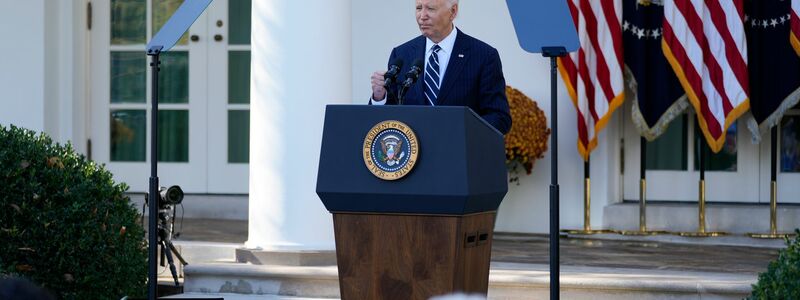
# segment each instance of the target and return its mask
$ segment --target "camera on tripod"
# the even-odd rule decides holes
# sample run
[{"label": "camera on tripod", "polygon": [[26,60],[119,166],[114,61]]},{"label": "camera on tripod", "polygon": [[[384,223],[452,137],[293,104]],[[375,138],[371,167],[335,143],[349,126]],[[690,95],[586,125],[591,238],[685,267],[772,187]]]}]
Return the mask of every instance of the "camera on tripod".
[{"label": "camera on tripod", "polygon": [[[181,186],[174,185],[168,188],[164,187],[160,187],[159,192],[159,208],[166,206],[176,205],[181,203],[184,197],[184,193],[180,187]],[[148,201],[149,195],[145,193],[145,203],[149,205]]]},{"label": "camera on tripod", "polygon": [[[159,197],[158,201],[157,232],[158,239],[157,243],[161,252],[160,266],[165,267],[164,257],[168,263],[170,271],[177,287],[179,285],[177,271],[174,264],[173,254],[177,257],[184,266],[188,264],[176,249],[172,242],[174,223],[176,213],[175,206],[181,204],[185,194],[179,186],[174,185],[168,188],[160,187],[158,195]],[[145,194],[145,205],[150,205],[148,194]]]}]

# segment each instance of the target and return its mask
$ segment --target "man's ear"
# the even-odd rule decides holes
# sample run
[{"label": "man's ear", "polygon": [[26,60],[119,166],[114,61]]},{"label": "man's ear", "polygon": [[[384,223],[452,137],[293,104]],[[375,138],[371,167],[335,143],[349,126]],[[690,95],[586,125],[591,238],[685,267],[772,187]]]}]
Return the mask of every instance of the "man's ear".
[{"label": "man's ear", "polygon": [[451,9],[451,21],[452,21],[457,17],[458,11],[458,4],[454,4]]}]

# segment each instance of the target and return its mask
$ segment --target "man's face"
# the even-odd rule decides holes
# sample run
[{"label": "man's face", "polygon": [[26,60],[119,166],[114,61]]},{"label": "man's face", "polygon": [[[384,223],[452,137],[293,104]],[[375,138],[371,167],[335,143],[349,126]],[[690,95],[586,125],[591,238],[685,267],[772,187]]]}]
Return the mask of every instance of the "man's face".
[{"label": "man's face", "polygon": [[448,3],[449,0],[416,0],[416,19],[421,32],[426,37],[437,43],[446,37],[452,28],[452,24],[458,12],[458,5],[456,4],[451,8]]}]

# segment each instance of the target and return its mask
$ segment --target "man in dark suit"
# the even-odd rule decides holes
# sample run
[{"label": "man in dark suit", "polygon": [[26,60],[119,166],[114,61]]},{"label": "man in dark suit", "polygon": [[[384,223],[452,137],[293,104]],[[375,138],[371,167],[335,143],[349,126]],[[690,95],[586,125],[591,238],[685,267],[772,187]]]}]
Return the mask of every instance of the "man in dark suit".
[{"label": "man in dark suit", "polygon": [[[500,59],[497,50],[485,43],[463,33],[454,26],[453,22],[458,12],[458,0],[416,0],[416,19],[422,35],[393,49],[389,59],[390,64],[401,58],[405,64],[398,74],[398,82],[408,71],[415,60],[425,61],[424,72],[406,94],[403,103],[408,105],[455,106],[468,106],[504,135],[510,130],[512,123],[505,91],[505,83]],[[385,71],[374,72],[371,79],[373,93],[369,104],[377,105],[398,103],[396,87],[389,92],[383,87]]]}]

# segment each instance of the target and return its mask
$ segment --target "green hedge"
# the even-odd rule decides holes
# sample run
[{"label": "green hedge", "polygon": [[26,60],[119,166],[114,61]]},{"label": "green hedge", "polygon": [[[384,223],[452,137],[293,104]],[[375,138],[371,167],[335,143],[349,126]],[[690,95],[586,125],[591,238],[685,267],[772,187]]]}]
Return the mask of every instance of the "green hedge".
[{"label": "green hedge", "polygon": [[758,281],[753,287],[750,299],[800,299],[800,229],[795,229],[795,238],[792,240],[786,238],[787,248],[779,251],[779,257],[770,263],[766,272],[760,274]]},{"label": "green hedge", "polygon": [[127,190],[126,184],[115,184],[109,171],[75,152],[71,145],[57,145],[47,136],[13,126],[9,128],[0,125],[0,242],[0,274],[20,276],[27,278],[59,295],[61,299],[119,299],[124,296],[143,296],[146,292],[147,266],[147,251],[143,228],[137,222],[139,214],[123,193]]}]

